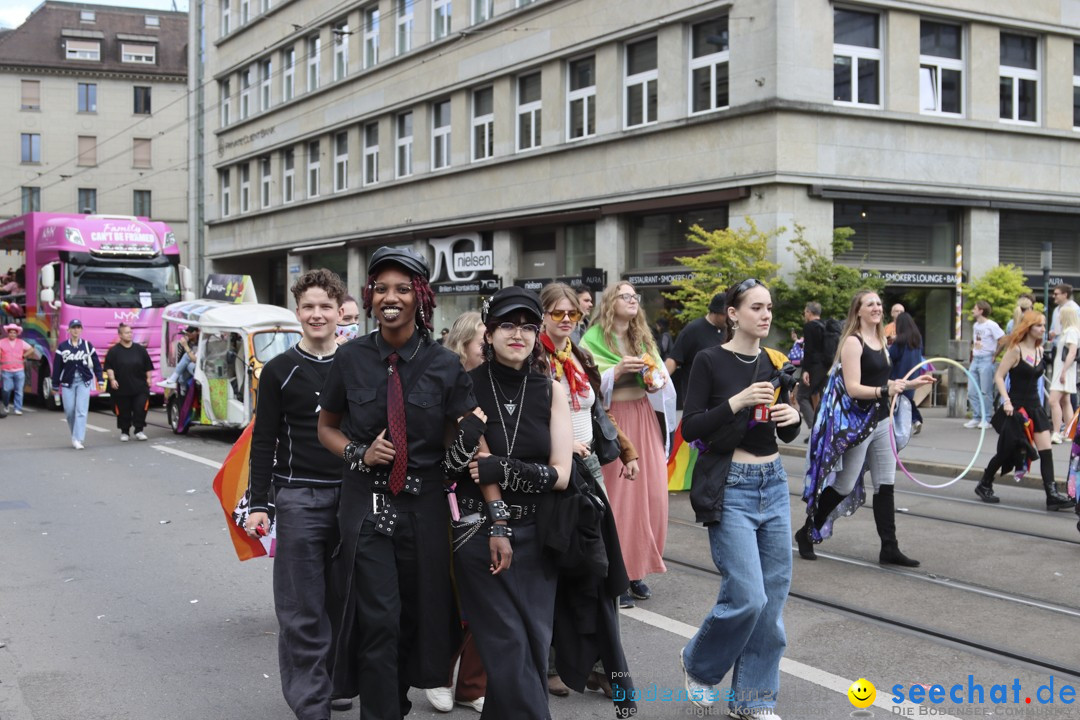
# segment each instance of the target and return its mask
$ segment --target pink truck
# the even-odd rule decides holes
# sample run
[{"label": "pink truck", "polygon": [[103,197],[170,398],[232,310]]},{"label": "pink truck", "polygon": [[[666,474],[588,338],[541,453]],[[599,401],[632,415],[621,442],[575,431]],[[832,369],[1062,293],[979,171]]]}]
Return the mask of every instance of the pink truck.
[{"label": "pink truck", "polygon": [[[22,265],[23,288],[0,297],[0,314],[5,322],[15,322],[23,326],[22,338],[37,349],[41,359],[29,361],[26,369],[27,393],[38,395],[45,405],[59,410],[59,396],[50,383],[53,355],[57,345],[67,337],[68,322],[77,317],[84,325],[83,337],[95,346],[101,358],[117,339],[117,328],[122,322],[132,326],[134,341],[146,346],[156,368],[160,368],[162,308],[191,295],[191,271],[180,265],[180,254],[174,234],[167,224],[137,217],[33,212],[0,223],[0,249],[11,267]],[[155,370],[155,381],[161,379]]]}]

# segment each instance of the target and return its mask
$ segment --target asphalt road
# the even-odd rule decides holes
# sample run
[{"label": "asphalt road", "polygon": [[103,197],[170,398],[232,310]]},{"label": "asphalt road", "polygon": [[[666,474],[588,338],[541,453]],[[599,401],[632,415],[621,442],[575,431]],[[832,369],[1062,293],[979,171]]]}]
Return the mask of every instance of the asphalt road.
[{"label": "asphalt road", "polygon": [[[61,415],[38,410],[0,422],[0,720],[214,720],[221,718],[291,719],[279,690],[269,560],[238,562],[227,539],[224,516],[211,489],[214,463],[222,461],[236,433],[196,429],[183,438],[167,432],[162,411],[151,412],[150,442],[119,443],[110,415],[92,412],[86,451],[72,451]],[[851,682],[863,676],[878,686],[874,716],[950,714],[963,716],[1080,717],[1066,690],[1080,686],[1080,538],[1073,513],[1045,513],[1039,491],[999,484],[1002,504],[994,508],[974,501],[969,481],[935,492],[898,480],[899,534],[904,551],[924,562],[916,571],[882,569],[876,563],[878,543],[868,507],[838,523],[836,537],[818,548],[822,557],[813,564],[796,558],[791,596],[784,614],[788,637],[778,712],[786,720],[851,717],[855,710],[844,692]],[[707,533],[694,523],[686,496],[671,496],[667,573],[649,578],[655,597],[623,615],[624,642],[638,689],[659,695],[683,687],[676,655],[714,600],[719,584],[708,553]],[[551,699],[551,714],[557,719],[612,718],[612,706],[598,693]],[[945,686],[946,701],[895,707],[892,687],[901,684],[905,698],[913,684]],[[647,699],[639,703],[639,718],[700,717],[688,703]],[[798,459],[784,458],[791,476],[793,518],[803,518]],[[441,718],[414,689],[414,718]],[[967,702],[969,677],[985,691],[985,703]],[[960,683],[963,703],[947,699],[950,687]],[[991,698],[993,685],[1005,685],[1005,703]],[[477,717],[471,709],[456,708],[452,718]],[[1046,696],[1052,675],[1055,703],[1040,703]],[[359,718],[355,709],[334,719]]]}]

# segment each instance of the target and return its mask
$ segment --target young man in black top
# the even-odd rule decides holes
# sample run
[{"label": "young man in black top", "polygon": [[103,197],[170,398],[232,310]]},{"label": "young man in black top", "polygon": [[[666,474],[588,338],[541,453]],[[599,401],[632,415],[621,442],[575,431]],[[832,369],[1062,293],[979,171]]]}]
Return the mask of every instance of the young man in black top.
[{"label": "young man in black top", "polygon": [[[362,720],[399,720],[410,711],[408,688],[443,687],[452,656],[460,644],[461,630],[450,578],[449,510],[444,466],[447,432],[457,432],[457,422],[477,406],[471,383],[455,353],[435,343],[430,337],[434,296],[429,283],[430,271],[426,258],[411,250],[383,247],[371,254],[363,297],[364,308],[379,321],[379,330],[341,346],[323,389],[318,435],[324,446],[347,463],[340,507],[341,555],[350,574],[348,602],[356,618],[342,630],[341,648],[355,648]],[[456,441],[472,449],[478,442],[483,422],[473,438]]]},{"label": "young man in black top", "polygon": [[812,429],[815,415],[833,358],[826,357],[825,342],[825,325],[821,318],[822,312],[822,305],[814,300],[806,304],[803,315],[805,323],[803,327],[804,353],[802,364],[801,382],[798,392],[798,403],[803,420],[807,423],[808,429]]},{"label": "young man in black top", "polygon": [[118,327],[119,341],[108,349],[103,366],[108,377],[108,385],[120,435],[120,440],[125,443],[130,439],[129,431],[134,426],[136,440],[145,441],[149,438],[144,432],[149,401],[149,389],[154,365],[145,347],[133,341],[132,327],[122,322]]},{"label": "young man in black top", "polygon": [[250,466],[250,514],[245,528],[252,538],[269,529],[269,508],[276,509],[277,541],[273,572],[274,602],[280,628],[278,644],[279,666],[283,695],[299,720],[329,720],[331,711],[331,648],[340,611],[328,609],[331,555],[338,543],[337,512],[342,479],[342,460],[329,453],[318,441],[317,423],[322,387],[335,357],[337,321],[346,291],[337,274],[325,269],[316,269],[303,274],[292,288],[303,336],[297,345],[269,361],[261,372],[252,442]]},{"label": "young man in black top", "polygon": [[669,374],[673,376],[680,405],[685,401],[686,387],[695,358],[699,352],[723,343],[725,339],[725,302],[723,293],[717,293],[710,301],[707,314],[703,317],[694,319],[681,330],[675,340],[674,346],[664,361]]}]

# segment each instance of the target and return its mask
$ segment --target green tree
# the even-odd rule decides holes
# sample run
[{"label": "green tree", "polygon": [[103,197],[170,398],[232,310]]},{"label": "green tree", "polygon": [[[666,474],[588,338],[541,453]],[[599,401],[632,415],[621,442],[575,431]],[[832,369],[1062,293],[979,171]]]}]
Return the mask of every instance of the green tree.
[{"label": "green tree", "polygon": [[782,227],[770,232],[762,232],[748,216],[745,227],[720,229],[710,232],[695,224],[690,229],[686,239],[705,248],[703,253],[692,257],[676,257],[677,261],[694,273],[692,278],[674,281],[675,290],[664,294],[666,298],[678,302],[681,308],[674,314],[684,323],[706,314],[709,303],[714,295],[725,290],[735,282],[752,277],[770,285],[780,266],[767,260],[770,241],[786,230]]},{"label": "green tree", "polygon": [[[963,285],[965,318],[978,300],[984,300],[991,304],[991,318],[1004,328],[1011,317],[1018,297],[1022,294],[1032,292],[1031,288],[1025,285],[1023,271],[1017,266],[1010,264],[999,264],[978,278]],[[1036,305],[1037,309],[1041,308],[1041,303]]]},{"label": "green tree", "polygon": [[853,244],[850,239],[855,231],[848,227],[835,228],[833,232],[831,256],[805,238],[803,226],[795,225],[795,238],[790,241],[791,249],[796,259],[797,268],[790,283],[779,279],[773,288],[774,310],[774,327],[783,332],[785,341],[790,328],[801,328],[803,324],[803,310],[807,302],[816,301],[822,305],[823,317],[843,320],[846,316],[855,293],[862,289],[869,289],[882,293],[886,281],[876,272],[868,273],[859,268],[837,263],[832,259],[851,250]]}]

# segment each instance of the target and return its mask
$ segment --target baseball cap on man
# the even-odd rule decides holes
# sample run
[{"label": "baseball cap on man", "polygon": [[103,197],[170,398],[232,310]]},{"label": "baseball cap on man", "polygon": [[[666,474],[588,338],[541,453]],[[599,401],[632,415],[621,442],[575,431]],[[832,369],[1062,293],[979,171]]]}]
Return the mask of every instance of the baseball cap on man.
[{"label": "baseball cap on man", "polygon": [[725,297],[723,293],[718,293],[713,296],[708,307],[708,313],[724,313],[726,308],[725,301]]},{"label": "baseball cap on man", "polygon": [[69,329],[76,327],[82,328],[83,324],[80,319],[76,318],[70,321],[68,325]]}]

